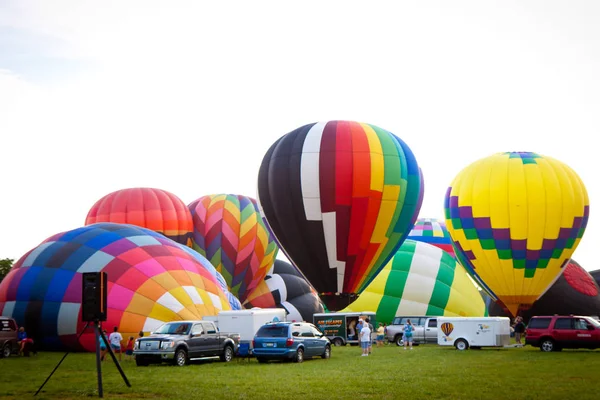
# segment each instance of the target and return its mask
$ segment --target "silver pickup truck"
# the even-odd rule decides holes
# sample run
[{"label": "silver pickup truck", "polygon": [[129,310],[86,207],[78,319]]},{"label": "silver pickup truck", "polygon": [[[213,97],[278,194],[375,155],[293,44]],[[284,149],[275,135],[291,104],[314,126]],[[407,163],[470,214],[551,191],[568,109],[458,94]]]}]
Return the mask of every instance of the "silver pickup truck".
[{"label": "silver pickup truck", "polygon": [[410,319],[415,329],[413,333],[413,344],[421,344],[430,343],[437,344],[437,317],[417,316],[398,316],[393,319],[391,324],[387,326],[386,339],[390,342],[394,342],[398,346],[402,346],[403,330],[406,320]]},{"label": "silver pickup truck", "polygon": [[213,357],[220,357],[221,361],[229,362],[238,350],[240,334],[236,333],[220,333],[212,321],[177,321],[166,323],[160,327],[149,336],[140,338],[136,340],[133,353],[138,366],[146,366],[150,363],[160,363],[164,361],[171,362],[178,366],[187,365],[190,359]]}]

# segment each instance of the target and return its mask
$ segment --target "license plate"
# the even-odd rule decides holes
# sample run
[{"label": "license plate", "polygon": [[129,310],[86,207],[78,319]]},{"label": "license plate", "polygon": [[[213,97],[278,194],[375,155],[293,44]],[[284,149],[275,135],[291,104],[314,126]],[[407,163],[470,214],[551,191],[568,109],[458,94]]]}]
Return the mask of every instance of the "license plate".
[{"label": "license plate", "polygon": [[265,343],[265,345],[264,343],[265,347],[276,347],[276,344],[274,343]]}]

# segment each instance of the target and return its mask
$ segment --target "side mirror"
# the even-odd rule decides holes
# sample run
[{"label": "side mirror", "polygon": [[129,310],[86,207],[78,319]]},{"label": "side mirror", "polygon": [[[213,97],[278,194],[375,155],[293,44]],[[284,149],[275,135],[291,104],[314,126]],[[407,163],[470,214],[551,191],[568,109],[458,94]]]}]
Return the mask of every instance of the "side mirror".
[{"label": "side mirror", "polygon": [[593,325],[589,324],[587,326],[587,330],[595,330],[595,327]]}]

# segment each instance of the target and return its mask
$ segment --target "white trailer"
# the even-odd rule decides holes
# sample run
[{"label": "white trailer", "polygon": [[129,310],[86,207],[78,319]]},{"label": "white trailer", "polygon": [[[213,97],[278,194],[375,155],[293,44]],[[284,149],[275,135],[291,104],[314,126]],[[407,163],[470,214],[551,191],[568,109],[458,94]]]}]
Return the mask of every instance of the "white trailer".
[{"label": "white trailer", "polygon": [[282,308],[252,308],[254,309],[221,311],[217,317],[217,323],[219,331],[226,332],[240,333],[240,343],[250,343],[253,339],[256,333],[261,326],[269,322],[286,321],[286,317],[287,311]]},{"label": "white trailer", "polygon": [[506,347],[510,345],[510,320],[506,317],[438,317],[438,345],[447,346],[454,346],[459,350],[466,350],[470,348],[477,349],[483,347]]}]

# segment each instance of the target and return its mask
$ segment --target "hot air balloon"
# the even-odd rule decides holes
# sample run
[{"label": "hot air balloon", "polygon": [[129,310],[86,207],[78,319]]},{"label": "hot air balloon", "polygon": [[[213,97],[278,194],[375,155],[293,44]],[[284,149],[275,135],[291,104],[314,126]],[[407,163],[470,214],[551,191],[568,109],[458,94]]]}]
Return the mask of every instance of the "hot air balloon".
[{"label": "hot air balloon", "polygon": [[452,244],[452,240],[449,234],[444,221],[440,221],[432,218],[419,218],[414,225],[408,234],[407,239],[413,240],[430,244],[447,252],[454,257],[455,255]]},{"label": "hot air balloon", "polygon": [[82,272],[106,272],[108,278],[107,327],[118,326],[123,336],[136,336],[139,331],[152,331],[164,322],[187,319],[198,319],[210,315],[217,315],[220,310],[231,310],[226,294],[210,269],[210,263],[192,250],[150,230],[126,224],[99,223],[54,235],[24,255],[14,266],[0,285],[0,315],[15,317],[19,325],[24,325],[31,336],[46,349],[95,350],[94,330],[88,328],[79,339],[77,335],[83,331],[84,325],[81,321]]},{"label": "hot air balloon", "polygon": [[396,316],[483,316],[487,314],[485,304],[476,287],[469,277],[466,270],[451,256],[441,249],[429,244],[406,239],[394,256],[361,294],[359,298],[349,305],[343,312],[355,312],[365,310],[376,311],[376,321],[388,323]]},{"label": "hot air balloon", "polygon": [[599,286],[600,284],[600,268],[599,270],[595,270],[590,272],[590,274],[595,280],[598,284]]},{"label": "hot air balloon", "polygon": [[[571,259],[560,276],[552,286],[528,309],[521,312],[521,316],[527,321],[533,316],[538,315],[552,315],[556,314],[563,315],[579,315],[600,316],[600,288],[590,273],[583,269],[575,260]],[[497,303],[492,303],[489,308],[490,315],[497,316],[510,316],[508,310],[503,309],[501,305]]]},{"label": "hot air balloon", "polygon": [[173,194],[164,190],[152,188],[129,188],[113,192],[103,197],[92,206],[86,218],[85,225],[101,222],[109,222],[135,225],[149,229],[162,234],[178,243],[191,246],[192,224],[192,217],[184,202]]},{"label": "hot air balloon", "polygon": [[309,124],[295,130],[278,139],[265,154],[259,171],[258,194],[261,212],[285,254],[319,292],[329,309],[340,309],[369,284],[402,243],[418,214],[423,187],[420,170],[410,149],[403,141],[391,133],[373,125],[346,121],[330,121]]},{"label": "hot air balloon", "polygon": [[255,307],[266,308],[284,308],[287,312],[287,320],[304,321],[312,321],[314,313],[323,313],[324,309],[318,294],[306,280],[297,268],[287,262],[280,260],[275,260],[274,266],[266,276],[264,280],[248,297],[244,305],[245,308],[251,308]]},{"label": "hot air balloon", "polygon": [[242,195],[218,194],[201,197],[189,205],[193,221],[193,229],[192,247],[207,258],[224,277],[232,293],[243,302],[251,291],[258,286],[272,266],[278,251],[277,245],[264,223],[256,205],[256,200]]},{"label": "hot air balloon", "polygon": [[443,333],[447,336],[449,336],[453,330],[454,328],[453,324],[448,322],[444,322],[446,323],[442,323],[440,327]]},{"label": "hot air balloon", "polygon": [[502,302],[513,315],[517,314],[519,307],[527,308],[553,284],[568,261],[583,235],[589,216],[589,203],[587,191],[582,181],[570,167],[552,158],[529,152],[504,152],[477,161],[467,167],[457,175],[447,192],[445,200],[446,225],[453,240],[459,261],[469,270],[480,285],[494,298]]}]

